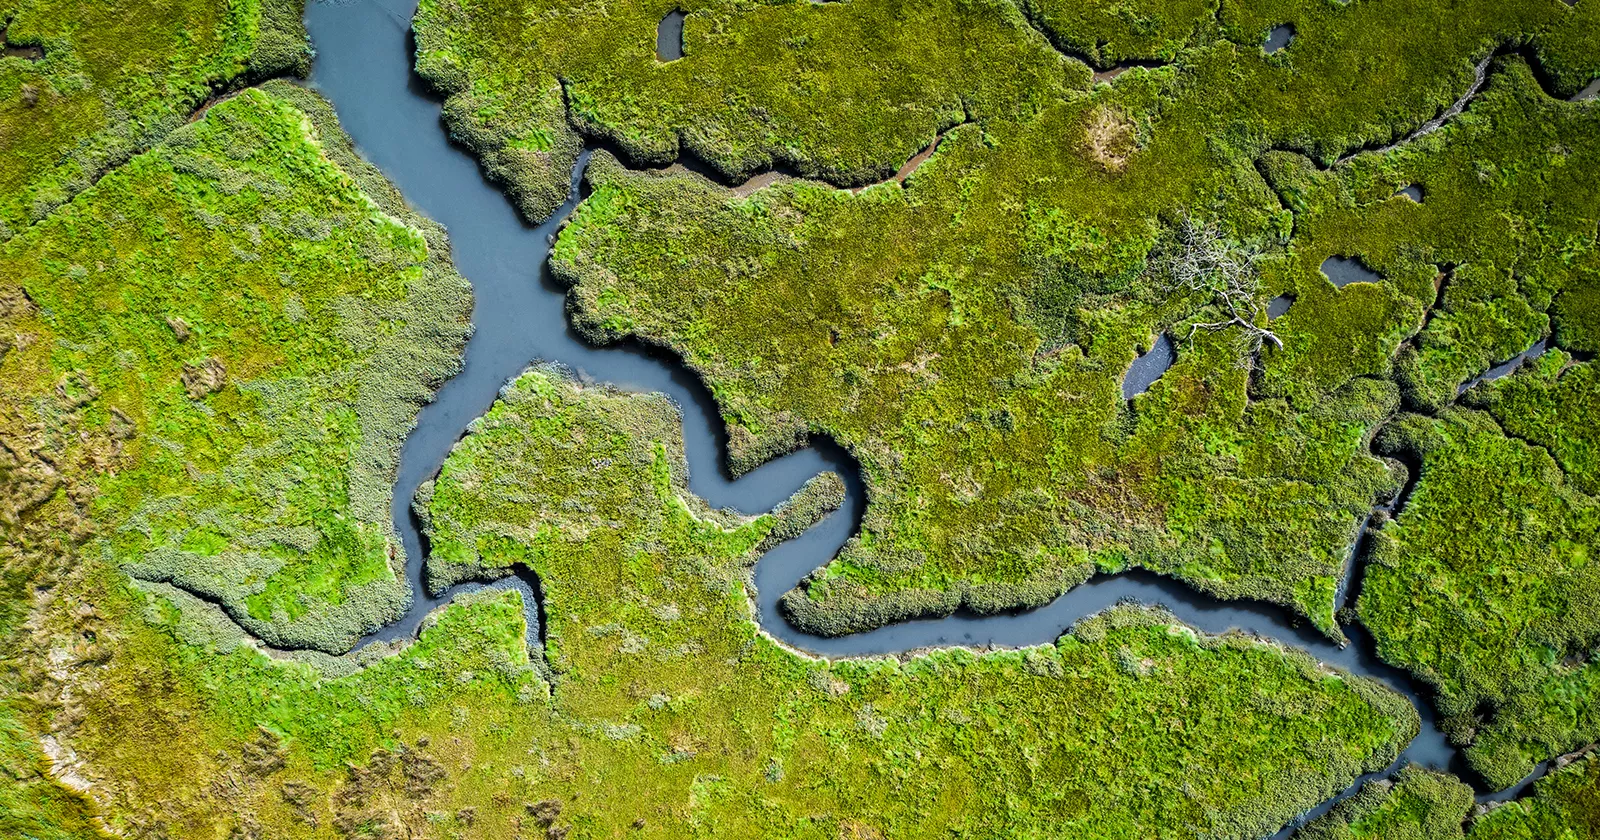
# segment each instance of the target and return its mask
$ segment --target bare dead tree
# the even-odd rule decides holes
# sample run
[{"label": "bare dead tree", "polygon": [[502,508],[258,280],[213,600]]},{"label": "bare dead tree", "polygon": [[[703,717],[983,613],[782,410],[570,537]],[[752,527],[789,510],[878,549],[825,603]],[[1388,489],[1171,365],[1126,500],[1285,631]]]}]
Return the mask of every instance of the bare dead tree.
[{"label": "bare dead tree", "polygon": [[1264,325],[1267,320],[1267,305],[1262,296],[1256,253],[1226,242],[1214,225],[1198,223],[1186,218],[1179,231],[1180,248],[1165,264],[1174,290],[1205,296],[1227,317],[1221,321],[1193,323],[1185,341],[1191,341],[1198,330],[1216,331],[1237,327],[1240,331],[1240,342],[1243,352],[1241,363],[1248,366],[1267,342],[1280,349],[1284,343],[1275,333]]}]

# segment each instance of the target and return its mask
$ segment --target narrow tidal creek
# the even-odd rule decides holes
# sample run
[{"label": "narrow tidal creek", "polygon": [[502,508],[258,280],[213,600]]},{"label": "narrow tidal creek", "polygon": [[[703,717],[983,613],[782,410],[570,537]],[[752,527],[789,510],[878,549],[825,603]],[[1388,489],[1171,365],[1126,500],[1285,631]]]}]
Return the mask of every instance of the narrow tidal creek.
[{"label": "narrow tidal creek", "polygon": [[[914,621],[840,638],[813,637],[788,625],[777,608],[778,597],[816,567],[828,562],[857,528],[866,502],[858,466],[840,447],[824,440],[733,480],[723,467],[724,429],[707,389],[675,358],[635,345],[592,347],[572,332],[565,317],[565,294],[552,278],[546,261],[556,231],[579,200],[580,177],[589,152],[580,157],[567,201],[552,219],[535,227],[524,222],[498,188],[484,181],[472,156],[450,143],[440,120],[440,102],[411,70],[415,44],[409,29],[416,0],[311,0],[305,17],[317,54],[311,84],[334,104],[344,130],[417,209],[446,226],[456,266],[474,287],[474,333],[467,346],[463,370],[442,386],[403,445],[391,514],[406,551],[414,602],[405,616],[361,642],[412,638],[425,615],[459,593],[482,585],[468,584],[436,595],[425,588],[423,545],[410,504],[419,485],[436,474],[449,450],[492,403],[504,385],[536,360],[564,364],[584,379],[635,391],[664,391],[681,407],[691,490],[712,505],[758,514],[783,502],[813,476],[830,469],[845,478],[848,494],[842,510],[761,558],[754,572],[759,620],[766,631],[795,648],[825,656],[893,654],[942,645],[1022,647],[1052,642],[1077,621],[1125,600],[1164,606],[1183,621],[1212,634],[1235,629],[1278,640],[1347,671],[1381,680],[1410,699],[1422,716],[1422,733],[1385,773],[1367,777],[1305,817],[1318,815],[1366,782],[1409,762],[1462,772],[1462,760],[1436,727],[1429,691],[1402,671],[1378,661],[1371,638],[1359,627],[1346,627],[1353,641],[1342,648],[1299,619],[1272,605],[1219,601],[1177,582],[1141,571],[1095,578],[1042,608],[1018,614],[982,617],[960,614],[943,619]],[[492,585],[518,587],[532,605],[532,575],[518,575]],[[1479,800],[1520,796],[1529,782]]]}]

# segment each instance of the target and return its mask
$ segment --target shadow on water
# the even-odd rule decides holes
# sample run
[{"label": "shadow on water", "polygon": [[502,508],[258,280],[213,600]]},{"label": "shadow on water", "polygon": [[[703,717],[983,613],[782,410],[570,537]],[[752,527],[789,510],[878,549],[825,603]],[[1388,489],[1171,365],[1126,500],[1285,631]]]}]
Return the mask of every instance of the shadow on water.
[{"label": "shadow on water", "polygon": [[[832,656],[890,654],[946,645],[1017,647],[1051,642],[1080,619],[1126,600],[1165,606],[1181,620],[1211,634],[1236,629],[1279,640],[1332,665],[1381,680],[1412,700],[1423,718],[1422,732],[1401,758],[1444,770],[1460,759],[1436,729],[1427,691],[1405,673],[1378,660],[1372,643],[1358,627],[1346,628],[1356,643],[1344,647],[1275,605],[1217,600],[1170,579],[1141,571],[1099,576],[1040,608],[1022,613],[985,616],[960,614],[937,620],[912,621],[846,637],[825,638],[806,635],[785,622],[776,604],[780,595],[817,566],[828,561],[859,527],[866,499],[858,464],[838,445],[823,439],[733,480],[724,468],[724,425],[706,388],[673,354],[634,343],[595,347],[577,336],[566,319],[564,294],[546,266],[551,239],[576,204],[586,151],[574,169],[571,196],[549,222],[525,224],[501,191],[483,178],[473,157],[450,142],[440,123],[440,103],[412,71],[413,45],[408,27],[416,0],[317,1],[308,4],[306,20],[318,52],[311,84],[331,101],[346,132],[416,208],[448,228],[455,265],[474,285],[474,333],[467,346],[463,367],[422,411],[401,452],[392,513],[407,556],[414,601],[404,617],[362,641],[412,638],[425,615],[453,595],[485,585],[472,583],[434,594],[424,586],[424,547],[410,501],[475,419],[486,412],[504,385],[534,361],[559,362],[583,378],[628,390],[665,392],[681,407],[690,489],[713,505],[753,513],[770,510],[820,472],[834,470],[846,480],[847,500],[843,508],[803,534],[764,554],[754,572],[760,622],[775,638],[802,650]],[[1173,362],[1172,340],[1164,334],[1128,374],[1141,392]],[[537,576],[524,572],[488,585],[516,587],[524,593],[531,631],[542,636],[543,608]]]}]

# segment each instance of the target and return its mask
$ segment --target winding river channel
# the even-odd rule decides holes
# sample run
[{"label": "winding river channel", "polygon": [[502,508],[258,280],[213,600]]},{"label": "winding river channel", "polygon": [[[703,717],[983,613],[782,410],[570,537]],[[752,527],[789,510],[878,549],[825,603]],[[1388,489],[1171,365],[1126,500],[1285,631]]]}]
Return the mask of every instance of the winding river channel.
[{"label": "winding river channel", "polygon": [[[1346,628],[1354,641],[1342,648],[1302,621],[1271,605],[1219,601],[1169,579],[1142,572],[1097,577],[1044,607],[1021,614],[915,621],[839,638],[812,637],[787,624],[777,608],[778,597],[809,572],[830,559],[857,528],[866,498],[857,466],[841,448],[825,442],[773,461],[734,481],[723,468],[723,427],[708,393],[693,374],[672,358],[629,345],[596,348],[573,333],[565,317],[565,295],[549,274],[547,258],[555,233],[578,200],[580,175],[589,153],[579,159],[568,200],[552,220],[535,227],[524,222],[501,191],[484,180],[472,156],[450,142],[440,122],[440,101],[412,71],[414,46],[409,27],[416,0],[312,0],[305,16],[317,53],[311,84],[333,103],[343,126],[365,157],[379,167],[413,206],[448,228],[455,265],[474,287],[474,333],[467,346],[463,370],[441,388],[404,444],[393,499],[393,521],[404,542],[415,599],[406,616],[362,641],[412,638],[425,615],[471,584],[436,596],[423,585],[423,546],[409,505],[420,483],[432,477],[473,420],[487,412],[502,386],[536,360],[562,363],[583,378],[628,390],[667,392],[682,408],[691,490],[713,505],[753,513],[766,511],[789,497],[814,475],[830,469],[845,477],[849,495],[843,508],[803,534],[763,555],[755,570],[759,618],[766,631],[795,648],[827,656],[890,654],[947,645],[1020,647],[1051,642],[1078,620],[1125,600],[1161,605],[1198,629],[1214,633],[1235,629],[1277,639],[1344,670],[1380,680],[1409,698],[1422,716],[1422,731],[1388,773],[1407,761],[1462,772],[1460,757],[1438,730],[1428,689],[1377,658],[1372,641],[1360,627]],[[1524,793],[1526,784],[1479,799],[1504,799]],[[496,585],[516,585],[528,594],[529,578],[515,577]],[[1321,814],[1336,800],[1330,800],[1305,817]]]}]

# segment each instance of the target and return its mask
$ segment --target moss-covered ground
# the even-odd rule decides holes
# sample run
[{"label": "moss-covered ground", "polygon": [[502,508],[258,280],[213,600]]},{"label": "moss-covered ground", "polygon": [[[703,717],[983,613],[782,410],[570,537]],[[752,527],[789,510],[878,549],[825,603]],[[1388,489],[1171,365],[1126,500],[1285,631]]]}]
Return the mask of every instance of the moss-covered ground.
[{"label": "moss-covered ground", "polygon": [[1505,435],[1487,414],[1453,408],[1436,419],[1405,416],[1387,428],[1379,446],[1413,455],[1421,463],[1421,480],[1398,519],[1379,533],[1358,606],[1362,621],[1375,635],[1381,657],[1414,670],[1438,688],[1438,703],[1451,737],[1473,744],[1466,755],[1495,789],[1513,785],[1541,760],[1600,740],[1596,703],[1597,666],[1589,657],[1600,635],[1600,584],[1592,558],[1600,539],[1600,504],[1566,487],[1561,473],[1546,450]]}]

